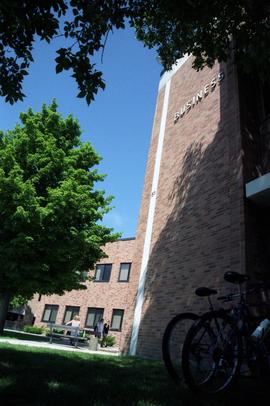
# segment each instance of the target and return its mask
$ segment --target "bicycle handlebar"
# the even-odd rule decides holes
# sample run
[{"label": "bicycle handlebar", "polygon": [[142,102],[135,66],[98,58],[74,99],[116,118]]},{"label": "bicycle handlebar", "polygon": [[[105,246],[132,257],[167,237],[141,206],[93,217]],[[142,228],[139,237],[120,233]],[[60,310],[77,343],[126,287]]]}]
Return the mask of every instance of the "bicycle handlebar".
[{"label": "bicycle handlebar", "polygon": [[234,297],[238,297],[241,295],[239,294],[232,295],[234,294],[228,294],[228,295],[217,297],[217,300],[226,302],[231,301],[232,301]]},{"label": "bicycle handlebar", "polygon": [[254,284],[253,287],[246,289],[244,292],[240,293],[230,294],[223,296],[221,296],[217,297],[217,300],[227,302],[231,301],[235,298],[239,297],[243,295],[257,291],[264,288],[269,288],[269,286],[267,284],[259,282],[259,283]]}]

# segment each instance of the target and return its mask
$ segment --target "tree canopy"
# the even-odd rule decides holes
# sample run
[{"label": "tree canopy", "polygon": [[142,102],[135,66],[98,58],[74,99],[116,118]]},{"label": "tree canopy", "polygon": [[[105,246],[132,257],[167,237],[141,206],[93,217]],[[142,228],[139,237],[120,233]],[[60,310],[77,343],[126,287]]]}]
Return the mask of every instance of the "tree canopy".
[{"label": "tree canopy", "polygon": [[85,98],[88,104],[93,100],[99,88],[104,89],[105,85],[101,72],[96,63],[98,54],[102,57],[108,36],[115,29],[124,29],[127,24],[135,28],[138,39],[144,42],[145,46],[156,49],[160,60],[165,69],[170,69],[173,63],[185,54],[194,54],[194,68],[201,69],[206,65],[212,67],[215,61],[226,61],[229,56],[229,49],[232,45],[237,63],[245,72],[254,74],[264,79],[269,76],[270,62],[270,6],[267,0],[240,0],[236,1],[226,0],[222,1],[218,0],[101,0],[2,0],[0,4],[0,95],[5,97],[6,101],[12,103],[23,99],[22,82],[33,60],[32,52],[34,43],[39,39],[50,42],[57,36],[64,36],[66,46],[57,50],[56,60],[56,73],[66,70],[70,71],[78,84],[79,92],[77,96]]},{"label": "tree canopy", "polygon": [[96,153],[90,143],[81,143],[80,138],[81,131],[78,122],[71,117],[64,118],[59,115],[55,101],[49,107],[44,105],[41,112],[35,113],[31,110],[20,115],[21,124],[16,126],[14,130],[0,134],[0,219],[1,223],[0,236],[0,294],[8,293],[9,298],[14,295],[30,296],[37,291],[41,294],[61,293],[75,289],[85,288],[86,272],[101,258],[105,255],[101,247],[108,242],[113,241],[118,237],[112,230],[99,224],[103,216],[110,208],[111,197],[106,197],[104,191],[95,189],[95,183],[104,180],[104,175],[99,174],[96,168],[101,157]]}]

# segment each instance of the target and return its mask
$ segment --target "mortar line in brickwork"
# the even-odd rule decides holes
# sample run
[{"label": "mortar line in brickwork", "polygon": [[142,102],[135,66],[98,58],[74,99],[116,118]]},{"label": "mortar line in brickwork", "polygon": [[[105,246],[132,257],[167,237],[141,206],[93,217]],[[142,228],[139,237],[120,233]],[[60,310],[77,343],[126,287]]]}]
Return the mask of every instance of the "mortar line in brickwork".
[{"label": "mortar line in brickwork", "polygon": [[142,260],[141,267],[134,314],[133,324],[130,347],[130,355],[135,355],[137,349],[138,337],[141,320],[142,309],[144,297],[145,284],[148,264],[150,252],[152,233],[156,203],[159,176],[162,154],[168,108],[170,91],[171,79],[166,84],[162,110],[159,134],[158,139],[158,143],[155,160],[154,172],[152,181],[152,185],[150,197],[150,201],[147,219],[146,231],[145,236]]}]

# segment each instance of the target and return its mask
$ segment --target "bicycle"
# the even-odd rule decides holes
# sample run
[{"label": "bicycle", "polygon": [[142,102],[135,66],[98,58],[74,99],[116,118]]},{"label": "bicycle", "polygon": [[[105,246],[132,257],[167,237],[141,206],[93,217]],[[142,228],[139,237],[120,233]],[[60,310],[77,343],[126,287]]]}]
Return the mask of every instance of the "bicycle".
[{"label": "bicycle", "polygon": [[[187,312],[185,313],[181,313],[175,316],[168,324],[164,332],[162,343],[162,355],[165,366],[169,375],[175,383],[179,383],[183,380],[181,360],[182,360],[182,349],[185,338],[189,330],[193,324],[200,316],[196,314],[191,312]],[[211,300],[210,296],[217,294],[216,290],[204,287],[199,287],[201,288],[196,289],[195,294],[201,297],[207,297],[209,304],[209,309],[214,310]]]},{"label": "bicycle", "polygon": [[254,329],[249,307],[251,306],[247,301],[247,294],[257,291],[263,288],[263,284],[258,284],[250,288],[243,291],[241,285],[250,279],[245,275],[239,274],[235,272],[228,272],[224,274],[224,279],[228,282],[233,283],[237,283],[239,288],[239,293],[235,294],[231,294],[217,298],[224,302],[229,302],[239,297],[240,301],[229,310],[221,309],[208,312],[201,316],[193,325],[188,332],[183,345],[182,354],[182,371],[186,384],[194,391],[198,393],[212,395],[226,391],[235,383],[240,374],[241,366],[245,360],[252,374],[263,376],[270,376],[270,363],[269,352],[264,339],[254,342],[251,336]]}]

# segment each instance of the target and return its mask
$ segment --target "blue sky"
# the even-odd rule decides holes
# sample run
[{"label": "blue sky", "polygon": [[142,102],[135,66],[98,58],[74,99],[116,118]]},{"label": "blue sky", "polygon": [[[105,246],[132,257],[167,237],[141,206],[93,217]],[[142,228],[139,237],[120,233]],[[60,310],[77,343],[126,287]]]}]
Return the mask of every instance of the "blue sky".
[{"label": "blue sky", "polygon": [[104,217],[103,224],[123,233],[121,237],[128,237],[135,236],[144,179],[144,174],[150,140],[156,100],[159,77],[162,68],[157,61],[155,51],[144,48],[142,44],[135,39],[134,32],[130,29],[122,31],[117,31],[108,39],[101,67],[106,84],[106,91],[100,91],[92,104],[88,107],[84,100],[76,98],[78,91],[74,79],[66,72],[55,75],[55,49],[61,47],[61,39],[57,39],[53,44],[37,43],[34,52],[35,61],[24,84],[25,101],[12,106],[0,99],[0,130],[12,129],[19,120],[19,113],[32,107],[34,111],[39,111],[43,102],[50,103],[52,99],[56,98],[59,105],[59,111],[65,116],[71,113],[79,120],[83,134],[82,141],[90,141],[96,150],[103,158],[98,170],[108,176],[99,188],[105,189],[107,195],[115,196],[113,203],[114,209]]}]

